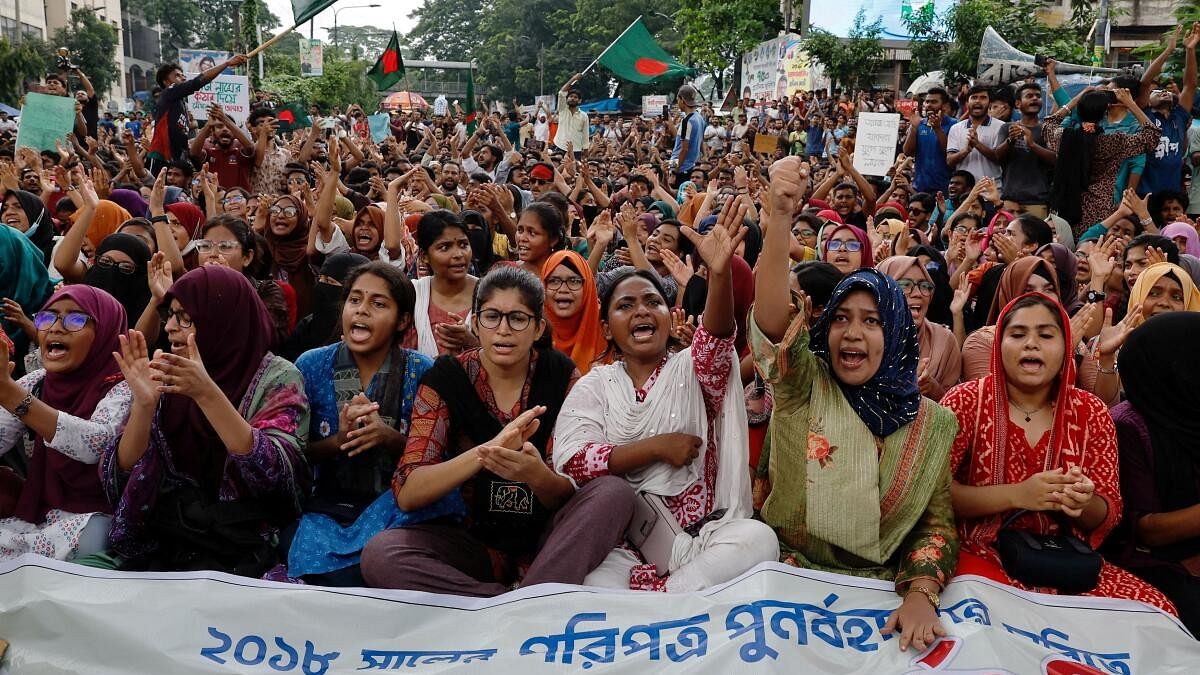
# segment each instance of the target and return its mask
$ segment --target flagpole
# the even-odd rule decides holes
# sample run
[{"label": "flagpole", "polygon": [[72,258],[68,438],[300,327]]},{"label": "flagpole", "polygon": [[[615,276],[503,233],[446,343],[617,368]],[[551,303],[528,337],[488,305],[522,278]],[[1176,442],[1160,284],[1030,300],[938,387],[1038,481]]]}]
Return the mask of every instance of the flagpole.
[{"label": "flagpole", "polygon": [[246,54],[247,59],[253,58],[253,57],[279,41],[293,31],[300,27],[301,24],[294,24],[292,27],[282,31],[267,41]]},{"label": "flagpole", "polygon": [[615,39],[601,53],[589,66],[579,74],[583,75],[587,74],[611,48],[613,44],[615,44],[635,25],[641,21],[642,17],[640,14],[639,17],[633,22]]}]

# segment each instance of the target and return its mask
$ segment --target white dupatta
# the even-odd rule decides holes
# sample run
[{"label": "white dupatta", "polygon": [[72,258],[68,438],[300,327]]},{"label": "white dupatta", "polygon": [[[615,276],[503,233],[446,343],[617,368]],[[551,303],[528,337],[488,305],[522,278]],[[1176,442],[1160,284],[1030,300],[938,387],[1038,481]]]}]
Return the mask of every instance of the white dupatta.
[{"label": "white dupatta", "polygon": [[[625,475],[636,491],[664,496],[677,496],[701,479],[708,446],[708,423],[701,386],[696,376],[692,350],[688,348],[669,358],[643,403],[636,402],[635,387],[621,363],[595,367],[578,381],[568,394],[556,423],[553,456],[554,469],[565,477],[564,466],[589,443],[623,445],[659,434],[676,432],[695,435],[702,439],[699,456],[687,466],[678,468],[659,462]],[[723,404],[713,425],[718,456],[714,501],[715,509],[728,509],[721,521],[752,516],[747,423],[743,392],[736,370],[737,356],[730,344],[730,369]]]},{"label": "white dupatta", "polygon": [[429,318],[429,310],[431,299],[431,276],[425,276],[412,281],[415,291],[415,302],[413,319],[418,341],[417,351],[435,360],[439,355],[439,351]]}]

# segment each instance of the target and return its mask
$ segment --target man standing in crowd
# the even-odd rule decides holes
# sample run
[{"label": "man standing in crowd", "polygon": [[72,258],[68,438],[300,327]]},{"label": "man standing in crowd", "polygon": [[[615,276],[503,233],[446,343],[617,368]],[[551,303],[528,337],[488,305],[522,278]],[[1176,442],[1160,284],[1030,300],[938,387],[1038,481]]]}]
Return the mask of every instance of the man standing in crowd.
[{"label": "man standing in crowd", "polygon": [[670,162],[679,184],[687,180],[701,153],[706,124],[703,116],[696,111],[699,96],[697,90],[692,85],[684,84],[678,90],[676,102],[683,114],[676,136],[675,143]]},{"label": "man standing in crowd", "polygon": [[[1184,41],[1185,55],[1185,68],[1182,88],[1177,95],[1166,88],[1157,88],[1151,91],[1149,97],[1149,107],[1144,110],[1146,114],[1162,132],[1158,146],[1146,155],[1146,163],[1138,189],[1139,195],[1168,191],[1182,191],[1182,175],[1184,160],[1187,150],[1187,135],[1191,122],[1190,105],[1194,98],[1197,81],[1196,47],[1200,40],[1200,24],[1195,24]],[[1186,102],[1188,107],[1181,103]]]},{"label": "man standing in crowd", "polygon": [[1056,157],[1055,153],[1046,148],[1043,133],[1043,124],[1037,119],[1043,104],[1041,87],[1035,83],[1025,83],[1018,88],[1016,94],[1017,103],[1021,117],[1019,121],[1009,124],[1007,133],[999,148],[999,154],[1004,165],[1001,196],[1006,210],[1016,213],[1028,212],[1044,219],[1048,214],[1048,204],[1050,196],[1050,180]]},{"label": "man standing in crowd", "polygon": [[155,103],[155,116],[154,135],[146,163],[147,168],[153,176],[170,161],[186,157],[188,149],[189,120],[186,99],[211,82],[226,69],[238,67],[247,62],[245,54],[237,54],[228,60],[188,80],[177,63],[161,64],[156,73],[156,83],[163,89]]},{"label": "man standing in crowd", "polygon": [[560,150],[567,151],[569,145],[574,150],[577,160],[590,146],[590,123],[587,113],[579,109],[581,101],[581,94],[574,86],[582,77],[582,73],[577,73],[570,78],[559,91],[558,98],[558,128],[553,142]]},{"label": "man standing in crowd", "polygon": [[256,153],[254,145],[239,125],[230,120],[218,104],[210,106],[208,119],[190,144],[191,157],[198,167],[208,164],[208,170],[216,174],[219,186],[225,190],[236,186],[249,191],[255,163]]},{"label": "man standing in crowd", "polygon": [[922,115],[914,110],[904,142],[904,154],[915,158],[914,165],[915,170],[913,186],[916,191],[931,193],[947,191],[951,168],[947,162],[948,132],[958,121],[947,115],[945,109],[950,97],[944,88],[934,87],[926,93],[922,106]]},{"label": "man standing in crowd", "polygon": [[965,118],[950,128],[947,139],[947,164],[951,167],[963,169],[971,173],[977,181],[989,176],[999,182],[1002,173],[997,149],[1005,137],[1007,126],[1003,121],[991,117],[989,113],[991,98],[989,88],[980,84],[970,88],[967,95],[966,112]]}]

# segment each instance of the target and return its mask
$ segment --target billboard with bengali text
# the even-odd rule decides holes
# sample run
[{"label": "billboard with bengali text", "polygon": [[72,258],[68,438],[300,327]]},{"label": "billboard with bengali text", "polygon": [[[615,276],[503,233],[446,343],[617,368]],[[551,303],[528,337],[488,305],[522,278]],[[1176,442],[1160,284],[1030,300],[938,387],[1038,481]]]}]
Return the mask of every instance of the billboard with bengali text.
[{"label": "billboard with bengali text", "polygon": [[809,91],[828,87],[828,80],[818,65],[810,63],[807,55],[800,46],[800,35],[787,34],[762,43],[742,56],[742,87],[740,98],[751,97],[757,100],[764,98],[773,100],[789,96],[799,91]]},{"label": "billboard with bengali text", "polygon": [[839,37],[848,37],[854,25],[856,15],[859,10],[863,10],[865,21],[868,25],[877,19],[881,21],[882,32],[880,38],[886,40],[910,40],[911,36],[904,24],[904,19],[933,5],[934,10],[940,15],[954,4],[954,0],[810,0],[806,4],[808,14],[809,26],[824,29]]}]

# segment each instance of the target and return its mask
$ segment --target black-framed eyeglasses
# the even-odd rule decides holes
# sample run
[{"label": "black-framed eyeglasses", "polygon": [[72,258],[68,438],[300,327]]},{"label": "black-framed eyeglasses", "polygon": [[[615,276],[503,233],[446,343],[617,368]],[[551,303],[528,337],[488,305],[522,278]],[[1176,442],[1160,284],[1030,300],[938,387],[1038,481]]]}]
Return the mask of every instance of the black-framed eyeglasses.
[{"label": "black-framed eyeglasses", "polygon": [[862,243],[857,240],[829,240],[826,245],[828,251],[839,251],[856,252],[860,251],[862,247]]},{"label": "black-framed eyeglasses", "polygon": [[478,320],[481,326],[488,329],[494,329],[498,328],[502,319],[506,320],[511,330],[518,332],[525,330],[537,316],[522,311],[516,310],[505,313],[494,309],[484,309],[477,314]]},{"label": "black-framed eyeglasses", "polygon": [[241,250],[241,245],[239,242],[226,240],[217,242],[205,239],[195,241],[195,247],[198,252],[202,254],[208,254],[215,248],[222,254],[229,254],[237,252]]},{"label": "black-framed eyeglasses", "polygon": [[285,217],[291,218],[296,216],[299,211],[296,207],[282,207],[274,206],[269,209],[269,213],[274,216],[277,216],[281,214]]},{"label": "black-framed eyeglasses", "polygon": [[92,317],[81,311],[69,311],[62,314],[52,311],[44,310],[36,313],[32,320],[37,331],[48,331],[56,322],[61,321],[64,330],[71,332],[77,332],[83,329]]},{"label": "black-framed eyeglasses", "polygon": [[929,295],[934,291],[935,285],[931,282],[923,280],[921,281],[916,281],[909,279],[901,279],[896,281],[897,284],[905,294],[911,294],[915,291],[920,295]]},{"label": "black-framed eyeglasses", "polygon": [[814,230],[805,228],[807,229],[794,230],[793,234],[798,237],[807,238],[815,237],[816,233]]},{"label": "black-framed eyeglasses", "polygon": [[910,208],[908,212],[912,215],[924,215],[930,213],[924,209],[914,208]]},{"label": "black-framed eyeglasses", "polygon": [[576,291],[581,289],[584,282],[583,278],[576,276],[572,276],[565,278],[553,277],[547,278],[545,284],[547,289],[553,291],[560,289],[565,283],[569,290]]},{"label": "black-framed eyeglasses", "polygon": [[103,269],[116,269],[120,274],[127,275],[133,275],[136,271],[136,266],[130,262],[119,262],[110,257],[101,255],[96,261],[96,267]]},{"label": "black-framed eyeglasses", "polygon": [[158,311],[161,319],[164,323],[173,318],[174,318],[178,326],[185,329],[193,327],[193,321],[189,315],[182,309],[174,310],[167,306],[160,306]]},{"label": "black-framed eyeglasses", "polygon": [[228,204],[243,203],[247,201],[245,197],[239,194],[229,196],[225,197],[222,201],[223,204]]},{"label": "black-framed eyeglasses", "polygon": [[537,186],[553,184],[553,180],[538,179],[534,178],[530,180],[532,184]]}]

